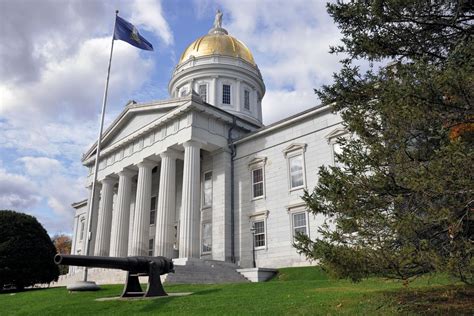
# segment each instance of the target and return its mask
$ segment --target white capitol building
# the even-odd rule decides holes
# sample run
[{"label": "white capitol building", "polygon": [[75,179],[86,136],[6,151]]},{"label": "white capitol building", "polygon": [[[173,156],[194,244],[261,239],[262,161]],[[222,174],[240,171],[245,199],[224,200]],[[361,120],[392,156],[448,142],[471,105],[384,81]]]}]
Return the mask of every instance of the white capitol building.
[{"label": "white capitol building", "polygon": [[[239,40],[233,37],[217,23],[208,33],[194,41],[183,53],[169,83],[170,99],[140,103],[130,102],[103,134],[98,176],[97,200],[92,215],[90,255],[109,256],[150,255],[175,258],[182,263],[191,260],[211,260],[232,263],[243,268],[253,267],[253,253],[257,267],[274,268],[310,264],[305,257],[298,254],[292,245],[296,232],[305,233],[314,239],[325,218],[308,213],[301,197],[305,189],[312,190],[318,181],[317,176],[319,166],[334,164],[334,140],[344,133],[340,117],[327,106],[319,106],[267,126],[263,126],[261,101],[265,94],[265,87],[262,76],[249,49]],[[75,209],[72,254],[81,254],[85,252],[88,200],[72,204]],[[83,155],[82,162],[90,171],[87,186],[92,187],[96,144]]]}]

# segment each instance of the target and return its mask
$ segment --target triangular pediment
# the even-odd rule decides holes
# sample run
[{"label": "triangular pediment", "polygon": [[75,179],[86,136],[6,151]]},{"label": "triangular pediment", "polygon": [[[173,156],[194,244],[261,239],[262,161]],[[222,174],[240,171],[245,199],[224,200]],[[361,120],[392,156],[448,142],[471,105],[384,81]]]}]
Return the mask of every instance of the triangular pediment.
[{"label": "triangular pediment", "polygon": [[282,151],[286,154],[288,154],[290,152],[301,150],[301,151],[305,151],[307,145],[304,143],[293,143],[287,147]]},{"label": "triangular pediment", "polygon": [[348,134],[348,131],[342,127],[338,127],[325,136],[325,138],[329,141],[330,141],[344,135]]},{"label": "triangular pediment", "polygon": [[164,110],[158,110],[154,111],[148,111],[144,112],[130,113],[122,122],[113,128],[104,140],[102,148],[106,148],[109,144],[113,144],[125,138],[135,132],[148,125],[154,121],[165,115],[168,111]]},{"label": "triangular pediment", "polygon": [[[181,103],[163,101],[161,102],[142,104],[129,104],[124,110],[111,124],[103,134],[101,147],[101,151],[105,150],[110,146],[124,139],[142,129],[146,129],[147,126],[158,120],[165,115],[183,104]],[[96,147],[96,142],[87,152],[84,156],[83,160],[90,158],[94,155]]]},{"label": "triangular pediment", "polygon": [[250,159],[250,161],[248,163],[249,167],[253,166],[257,164],[265,164],[267,159],[267,157],[263,157],[257,156]]}]

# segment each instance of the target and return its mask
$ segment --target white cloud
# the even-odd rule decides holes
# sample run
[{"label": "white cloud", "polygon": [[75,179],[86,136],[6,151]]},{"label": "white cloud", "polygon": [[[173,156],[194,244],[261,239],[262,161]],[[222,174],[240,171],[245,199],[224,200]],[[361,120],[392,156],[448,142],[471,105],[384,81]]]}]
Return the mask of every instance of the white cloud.
[{"label": "white cloud", "polygon": [[26,173],[34,177],[39,176],[47,176],[53,174],[59,173],[63,171],[62,165],[58,160],[46,157],[31,157],[25,156],[18,160],[24,164]]},{"label": "white cloud", "polygon": [[[85,177],[78,176],[76,170],[77,166],[73,164],[68,166],[58,160],[46,157],[35,157],[25,156],[17,160],[24,165],[23,169],[28,175],[28,177],[16,174],[7,174],[6,177],[10,186],[15,188],[13,192],[18,192],[18,194],[9,194],[9,197],[18,195],[19,196],[25,195],[24,187],[29,188],[37,199],[37,201],[30,199],[23,202],[21,209],[49,223],[57,222],[64,226],[63,229],[72,229],[72,222],[74,212],[71,203],[81,200],[87,196],[87,191],[84,186],[85,181]],[[40,196],[54,212],[45,214],[43,210],[39,209],[36,204],[31,202],[39,202]],[[50,232],[54,228],[46,227]],[[58,231],[56,226],[54,231]],[[17,183],[13,186],[12,183]]]},{"label": "white cloud", "polygon": [[[44,0],[32,11],[28,2],[11,1],[3,4],[0,13],[0,24],[4,40],[0,45],[0,147],[0,156],[8,152],[10,161],[0,162],[0,206],[24,210],[40,219],[50,232],[71,230],[73,211],[70,204],[86,197],[87,193],[84,187],[86,170],[80,163],[81,155],[96,138],[110,49],[110,37],[113,20],[112,10],[121,6],[127,20],[154,34],[166,45],[173,45],[173,35],[163,15],[161,1],[138,1],[130,2],[119,0],[100,2],[65,0],[59,3],[53,0]],[[124,42],[115,41],[106,121],[110,122],[111,118],[121,111],[126,100],[137,91],[150,79],[154,66],[153,55],[146,54]],[[28,12],[28,19],[24,19],[24,12]]]},{"label": "white cloud", "polygon": [[267,90],[265,97],[262,102],[263,117],[264,117],[267,124],[270,122],[274,122],[285,118],[292,114],[304,111],[309,107],[317,106],[317,100],[313,91],[299,90],[286,91],[284,90]]},{"label": "white cloud", "polygon": [[[10,118],[16,118],[24,122],[29,119],[35,121],[41,118],[48,118],[55,122],[63,117],[72,116],[79,118],[91,119],[100,107],[106,74],[110,47],[110,38],[95,38],[84,42],[76,54],[63,59],[52,58],[46,62],[40,80],[28,85],[20,86],[16,85],[0,84],[3,105],[0,109],[0,115]],[[114,52],[110,84],[111,102],[118,100],[119,96],[130,93],[141,85],[149,75],[153,64],[152,60],[144,60],[140,58],[139,51],[128,45],[116,45]]]},{"label": "white cloud", "polygon": [[133,23],[141,25],[145,29],[153,32],[161,38],[167,46],[168,45],[173,44],[173,35],[163,15],[162,10],[161,2],[157,1],[147,0],[134,0],[131,6],[133,10],[132,19]]},{"label": "white cloud", "polygon": [[40,192],[36,190],[36,186],[33,186],[30,179],[22,175],[11,173],[0,167],[0,209],[24,210],[35,206],[41,199]]}]

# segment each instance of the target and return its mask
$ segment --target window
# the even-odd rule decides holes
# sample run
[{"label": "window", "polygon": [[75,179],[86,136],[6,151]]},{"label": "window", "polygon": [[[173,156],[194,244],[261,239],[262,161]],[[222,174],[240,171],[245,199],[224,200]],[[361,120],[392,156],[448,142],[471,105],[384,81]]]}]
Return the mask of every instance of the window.
[{"label": "window", "polygon": [[178,250],[179,248],[179,222],[174,225],[174,239],[173,248],[174,250]]},{"label": "window", "polygon": [[153,256],[154,250],[154,240],[152,237],[150,240],[149,238],[149,243],[148,256]]},{"label": "window", "polygon": [[205,174],[204,172],[203,189],[203,207],[208,207],[212,206],[212,172],[206,172]]},{"label": "window", "polygon": [[332,164],[337,167],[344,168],[343,164],[337,160],[336,155],[338,155],[342,154],[342,150],[341,146],[338,142],[339,137],[340,138],[348,138],[350,137],[348,133],[345,129],[341,128],[337,128],[327,135],[325,136],[328,140],[328,144],[332,147]]},{"label": "window", "polygon": [[264,183],[263,168],[259,168],[257,169],[253,169],[252,172],[252,197],[253,199],[261,197],[265,196],[264,195]]},{"label": "window", "polygon": [[151,198],[150,215],[150,225],[154,225],[156,221],[156,208],[157,200],[156,196],[155,196]]},{"label": "window", "polygon": [[202,84],[198,86],[198,93],[203,101],[206,102],[207,102],[207,85],[203,84]]},{"label": "window", "polygon": [[223,85],[222,103],[225,104],[231,104],[231,86],[226,84]]},{"label": "window", "polygon": [[84,238],[85,225],[85,221],[86,220],[82,219],[80,225],[80,240],[82,241]]},{"label": "window", "polygon": [[202,253],[207,253],[212,251],[212,223],[203,223],[202,226]]},{"label": "window", "polygon": [[187,92],[187,90],[183,88],[180,93],[180,97],[182,97],[186,96]]},{"label": "window", "polygon": [[250,110],[250,92],[248,90],[244,90],[244,107],[246,110]]},{"label": "window", "polygon": [[257,221],[253,222],[254,236],[254,242],[255,248],[260,248],[265,247],[266,243],[265,232],[265,222],[266,221],[262,220],[261,221]]},{"label": "window", "polygon": [[333,153],[333,165],[337,167],[343,167],[343,165],[337,160],[336,155],[338,155],[342,154],[342,149],[340,144],[336,142],[335,141],[332,145]]},{"label": "window", "polygon": [[307,235],[307,219],[306,212],[299,212],[297,213],[293,213],[292,216],[293,233],[293,237],[297,237],[297,234],[302,234]]},{"label": "window", "polygon": [[303,156],[304,155],[301,154],[290,157],[289,160],[290,184],[290,188],[292,189],[297,188],[304,186],[304,179],[303,160]]}]

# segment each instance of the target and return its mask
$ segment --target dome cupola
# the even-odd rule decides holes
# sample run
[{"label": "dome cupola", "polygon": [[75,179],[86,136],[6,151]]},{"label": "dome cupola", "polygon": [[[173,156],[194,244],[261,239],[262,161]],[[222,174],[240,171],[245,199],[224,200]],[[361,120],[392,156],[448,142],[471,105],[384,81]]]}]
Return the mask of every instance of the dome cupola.
[{"label": "dome cupola", "polygon": [[216,14],[214,24],[207,34],[198,38],[185,49],[174,71],[169,84],[169,92],[172,97],[179,97],[187,95],[193,90],[201,96],[203,101],[262,126],[262,116],[261,101],[265,93],[265,87],[261,74],[250,50],[243,42],[232,36],[222,26],[222,13],[218,10]]}]

